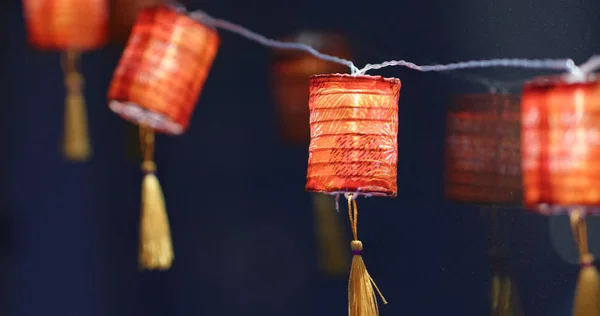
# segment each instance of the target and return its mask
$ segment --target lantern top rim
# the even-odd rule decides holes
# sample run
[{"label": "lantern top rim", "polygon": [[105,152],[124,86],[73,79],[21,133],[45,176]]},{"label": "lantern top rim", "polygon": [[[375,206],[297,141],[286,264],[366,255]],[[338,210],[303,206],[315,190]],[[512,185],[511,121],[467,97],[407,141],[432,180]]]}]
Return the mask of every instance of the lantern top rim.
[{"label": "lantern top rim", "polygon": [[346,82],[350,82],[359,80],[370,81],[378,81],[400,86],[401,84],[401,80],[397,78],[391,77],[384,77],[377,75],[373,76],[369,75],[358,75],[335,73],[329,74],[321,74],[313,75],[309,78],[311,82],[319,80],[325,80],[330,82],[333,81]]},{"label": "lantern top rim", "polygon": [[448,112],[456,114],[461,113],[473,114],[480,113],[488,113],[494,109],[504,111],[508,110],[511,112],[520,112],[520,95],[512,93],[470,93],[468,94],[461,94],[453,95],[449,97],[450,106],[448,108]]},{"label": "lantern top rim", "polygon": [[596,84],[600,84],[600,78],[596,73],[591,73],[582,78],[575,78],[568,74],[540,76],[534,78],[524,83],[523,88],[525,90],[541,90],[548,89],[556,87],[564,87],[587,86]]}]

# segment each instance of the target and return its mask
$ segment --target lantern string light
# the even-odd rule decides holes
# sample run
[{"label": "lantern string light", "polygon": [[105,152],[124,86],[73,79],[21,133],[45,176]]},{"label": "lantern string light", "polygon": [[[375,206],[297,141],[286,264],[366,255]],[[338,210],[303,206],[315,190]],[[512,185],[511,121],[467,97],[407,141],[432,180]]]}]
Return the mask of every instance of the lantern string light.
[{"label": "lantern string light", "polygon": [[288,42],[271,39],[252,31],[245,27],[226,20],[213,17],[202,11],[198,10],[190,13],[191,17],[201,22],[239,35],[248,39],[259,43],[265,46],[282,49],[288,49],[304,51],[322,60],[338,63],[349,67],[352,75],[363,75],[370,70],[377,70],[383,68],[395,66],[400,66],[423,72],[441,72],[465,69],[486,68],[498,67],[507,68],[539,69],[558,70],[565,70],[575,77],[580,78],[591,72],[600,68],[600,55],[592,56],[587,62],[578,67],[572,59],[536,59],[506,58],[482,60],[473,60],[446,64],[420,65],[404,60],[395,60],[387,61],[377,64],[367,64],[362,68],[359,69],[352,61],[334,56],[322,53],[311,46],[303,43],[293,42]]},{"label": "lantern string light", "polygon": [[[460,71],[449,71],[445,72],[437,72],[440,74],[446,75],[457,79],[481,85],[487,88],[489,93],[507,93],[511,90],[522,87],[523,85],[528,79],[498,80],[493,78],[489,78],[471,74]],[[383,56],[390,55],[391,53],[380,48],[376,44],[368,43],[360,43],[361,47],[362,48],[372,54],[379,56]],[[432,64],[439,64],[436,62],[422,58],[425,63]],[[385,55],[381,52],[385,51]]]},{"label": "lantern string light", "polygon": [[396,66],[401,66],[422,72],[439,71],[448,71],[464,69],[483,68],[497,67],[512,68],[545,69],[566,70],[575,75],[580,75],[582,71],[571,59],[490,59],[488,60],[474,60],[447,64],[427,65],[422,66],[403,60],[398,60],[386,61],[379,64],[368,64],[359,70],[359,75],[364,74],[370,70],[375,70],[387,67]]}]

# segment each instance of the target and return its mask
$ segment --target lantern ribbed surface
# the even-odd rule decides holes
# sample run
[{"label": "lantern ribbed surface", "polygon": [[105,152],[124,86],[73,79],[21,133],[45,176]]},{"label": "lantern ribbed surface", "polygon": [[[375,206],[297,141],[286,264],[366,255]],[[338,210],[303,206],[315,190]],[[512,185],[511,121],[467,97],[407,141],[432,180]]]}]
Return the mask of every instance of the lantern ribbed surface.
[{"label": "lantern ribbed surface", "polygon": [[451,103],[447,118],[445,156],[444,185],[445,195],[448,200],[457,202],[481,204],[504,204],[517,205],[522,203],[522,183],[520,147],[521,143],[520,136],[521,129],[520,120],[520,101],[518,96],[507,94],[491,94],[482,93],[462,95],[451,98]]},{"label": "lantern ribbed surface", "polygon": [[321,192],[332,194],[341,193],[353,193],[377,196],[397,196],[397,144],[398,122],[398,106],[401,84],[399,79],[364,75],[356,76],[341,74],[313,75],[310,80],[310,97],[309,102],[311,138],[309,150],[306,191]]},{"label": "lantern ribbed surface", "polygon": [[568,82],[566,78],[556,77],[535,79],[524,86],[522,97],[522,158],[525,205],[541,213],[552,214],[567,212],[576,208],[580,211],[590,214],[600,214],[600,138],[600,82],[594,77],[589,77],[583,82]]},{"label": "lantern ribbed surface", "polygon": [[184,13],[178,12],[168,6],[155,6],[143,9],[138,16],[127,45],[113,76],[108,95],[110,108],[124,118],[138,124],[145,124],[162,133],[180,135],[186,130],[200,93],[205,82],[217,52],[220,39],[215,29],[194,20]]},{"label": "lantern ribbed surface", "polygon": [[70,50],[86,51],[100,48],[105,45],[108,40],[109,26],[108,16],[109,6],[108,0],[23,0],[23,12],[26,23],[28,40],[31,45],[39,49],[63,51]]},{"label": "lantern ribbed surface", "polygon": [[[282,138],[286,143],[301,144],[308,144],[310,140],[309,111],[307,106],[309,99],[309,79],[311,75],[343,72],[347,70],[347,66],[319,59],[308,53],[292,50],[276,49],[274,53],[273,68],[273,91],[277,107],[277,114],[279,129]],[[284,38],[283,41],[290,42],[299,42],[310,46],[323,53],[346,59],[351,59],[348,46],[344,37],[331,33],[318,33],[304,32],[295,36]]]}]

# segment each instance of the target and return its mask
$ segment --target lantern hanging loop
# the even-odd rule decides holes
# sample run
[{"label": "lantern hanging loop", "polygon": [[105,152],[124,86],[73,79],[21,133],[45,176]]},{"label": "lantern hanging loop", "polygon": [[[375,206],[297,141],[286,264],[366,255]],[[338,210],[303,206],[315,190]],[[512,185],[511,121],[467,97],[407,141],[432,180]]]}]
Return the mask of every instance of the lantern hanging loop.
[{"label": "lantern hanging loop", "polygon": [[[348,211],[353,237],[353,241],[358,241],[357,231],[358,213],[356,200],[354,199],[352,194],[349,194],[347,198],[348,202]],[[361,243],[360,248],[360,249],[355,251],[362,251],[362,245]],[[353,245],[353,247],[352,246],[354,252],[355,250]]]},{"label": "lantern hanging loop", "polygon": [[139,126],[140,138],[140,146],[142,150],[143,158],[143,162],[142,169],[146,172],[155,172],[156,168],[153,159],[154,151],[155,135],[154,131],[148,126],[143,124]]},{"label": "lantern hanging loop", "polygon": [[[345,194],[344,192],[344,197],[349,200],[356,200],[356,199],[359,195],[359,193],[350,193],[346,192]],[[365,196],[370,196],[369,194],[365,194]]]}]

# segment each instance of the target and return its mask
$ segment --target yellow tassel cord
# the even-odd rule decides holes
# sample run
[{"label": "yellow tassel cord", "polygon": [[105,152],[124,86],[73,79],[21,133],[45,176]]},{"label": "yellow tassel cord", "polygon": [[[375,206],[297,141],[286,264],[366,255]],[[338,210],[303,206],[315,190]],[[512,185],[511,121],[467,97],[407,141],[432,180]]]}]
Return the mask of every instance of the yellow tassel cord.
[{"label": "yellow tassel cord", "polygon": [[349,267],[348,252],[344,245],[343,230],[341,226],[341,221],[335,207],[335,202],[332,197],[324,194],[316,193],[312,195],[313,201],[315,228],[316,235],[320,251],[320,267],[326,275],[338,276],[345,275]]},{"label": "yellow tassel cord", "polygon": [[160,184],[155,174],[156,166],[153,161],[154,143],[154,131],[146,126],[140,126],[140,135],[141,147],[144,154],[144,160],[142,164],[142,169],[145,174],[142,186],[141,218],[140,229],[139,263],[141,268],[151,270],[166,270],[171,267],[174,256],[168,217],[166,211],[165,203]]},{"label": "yellow tassel cord", "polygon": [[597,270],[593,264],[594,257],[589,253],[587,239],[587,232],[585,219],[580,211],[576,210],[570,213],[570,220],[575,240],[577,244],[580,256],[581,269],[578,280],[573,308],[573,316],[596,316],[600,315],[600,309],[598,303],[598,297],[600,293],[599,275]]},{"label": "yellow tassel cord", "polygon": [[63,149],[63,156],[68,159],[74,161],[86,161],[92,156],[92,149],[88,133],[88,126],[87,117],[83,93],[83,78],[77,67],[80,56],[80,52],[68,51],[62,55],[62,62],[65,79],[66,92],[64,122]]},{"label": "yellow tassel cord", "polygon": [[348,292],[348,310],[349,316],[379,316],[379,311],[377,298],[378,293],[385,305],[387,302],[378,288],[374,281],[369,274],[361,255],[363,248],[362,242],[358,240],[357,229],[358,211],[356,202],[353,198],[353,195],[348,195],[348,209],[351,227],[353,235],[353,240],[351,243],[351,247],[353,254],[349,279]]}]

